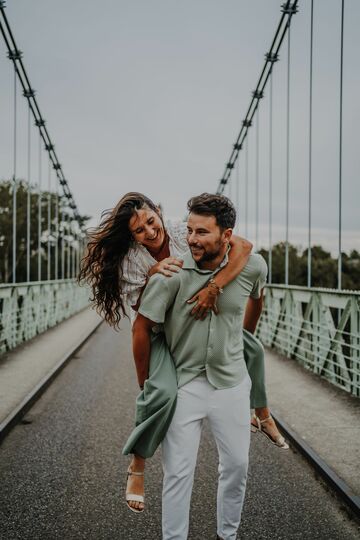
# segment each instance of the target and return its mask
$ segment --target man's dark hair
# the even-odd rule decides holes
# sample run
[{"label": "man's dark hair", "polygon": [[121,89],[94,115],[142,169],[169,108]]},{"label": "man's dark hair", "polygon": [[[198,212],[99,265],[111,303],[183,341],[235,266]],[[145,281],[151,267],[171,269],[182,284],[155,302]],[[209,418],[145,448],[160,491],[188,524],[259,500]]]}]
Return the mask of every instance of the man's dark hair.
[{"label": "man's dark hair", "polygon": [[200,195],[192,198],[188,201],[187,206],[189,213],[193,213],[199,215],[214,216],[217,224],[222,230],[229,228],[234,228],[236,219],[236,210],[230,199],[225,196],[206,193]]}]

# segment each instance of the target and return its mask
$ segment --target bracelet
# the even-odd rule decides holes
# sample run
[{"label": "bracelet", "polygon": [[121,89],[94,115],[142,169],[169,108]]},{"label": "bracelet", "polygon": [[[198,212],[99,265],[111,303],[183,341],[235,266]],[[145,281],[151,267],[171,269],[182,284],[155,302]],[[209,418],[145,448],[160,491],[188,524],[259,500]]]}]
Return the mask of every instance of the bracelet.
[{"label": "bracelet", "polygon": [[214,278],[211,278],[209,281],[207,286],[212,288],[216,290],[217,294],[222,294],[223,292],[223,288],[222,288],[215,282]]}]

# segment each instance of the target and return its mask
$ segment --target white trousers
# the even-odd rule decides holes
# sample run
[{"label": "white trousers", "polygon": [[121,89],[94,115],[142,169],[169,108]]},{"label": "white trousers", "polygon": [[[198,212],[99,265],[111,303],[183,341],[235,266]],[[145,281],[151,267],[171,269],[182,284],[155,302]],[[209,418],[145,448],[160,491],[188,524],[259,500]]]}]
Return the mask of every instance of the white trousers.
[{"label": "white trousers", "polygon": [[199,376],[178,390],[177,406],[174,416],[162,445],[162,454],[164,478],[163,483],[163,503],[162,516],[163,540],[186,540],[188,535],[190,502],[195,468],[203,421],[207,417],[216,442],[219,456],[219,475],[217,499],[217,533],[223,540],[235,540],[240,521],[245,493],[250,439],[250,405],[249,400],[251,381],[248,376],[236,387],[218,390],[211,386],[204,376]]}]

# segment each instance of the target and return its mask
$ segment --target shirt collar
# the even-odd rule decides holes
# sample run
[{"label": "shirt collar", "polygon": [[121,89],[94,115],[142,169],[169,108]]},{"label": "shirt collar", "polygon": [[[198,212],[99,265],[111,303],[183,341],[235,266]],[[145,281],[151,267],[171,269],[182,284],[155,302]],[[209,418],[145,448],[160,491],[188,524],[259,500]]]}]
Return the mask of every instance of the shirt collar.
[{"label": "shirt collar", "polygon": [[199,273],[208,274],[216,273],[222,269],[228,262],[228,256],[230,249],[229,245],[223,259],[219,265],[215,270],[203,269],[199,268],[192,256],[190,249],[185,253],[183,257],[183,264],[182,268],[186,270],[194,270]]}]

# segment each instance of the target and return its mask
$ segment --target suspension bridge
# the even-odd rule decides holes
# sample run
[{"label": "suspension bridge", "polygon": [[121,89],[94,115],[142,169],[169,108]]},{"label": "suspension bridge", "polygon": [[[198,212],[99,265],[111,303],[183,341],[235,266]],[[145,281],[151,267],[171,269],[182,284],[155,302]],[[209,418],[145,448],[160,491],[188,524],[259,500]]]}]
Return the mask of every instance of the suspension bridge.
[{"label": "suspension bridge", "polygon": [[[343,77],[347,58],[346,23],[352,16],[353,3],[348,0],[336,0],[337,26],[330,30],[336,38],[337,93],[331,103],[331,131],[336,134],[335,157],[335,199],[330,203],[325,192],[320,199],[315,187],[319,170],[316,152],[316,29],[325,6],[320,0],[286,1],[280,6],[271,44],[264,44],[264,57],[246,110],[234,111],[242,125],[230,148],[221,178],[207,188],[232,198],[238,213],[237,229],[266,257],[269,270],[264,309],[256,331],[267,350],[267,383],[273,412],[292,449],[285,455],[260,437],[253,437],[247,496],[240,533],[240,538],[329,538],[334,539],[359,538],[360,478],[358,467],[360,440],[359,409],[360,388],[360,222],[349,247],[347,220],[352,209],[343,191],[357,190],[356,158],[343,149],[348,138],[344,118],[348,85],[359,79]],[[127,462],[121,455],[122,443],[133,426],[133,405],[137,391],[131,357],[130,327],[126,322],[116,334],[89,308],[89,290],[76,282],[85,245],[87,216],[81,214],[55,143],[27,68],[25,52],[17,45],[22,41],[8,15],[6,3],[0,0],[0,53],[11,64],[11,103],[6,115],[7,153],[5,162],[12,164],[0,172],[0,442],[1,505],[0,538],[75,539],[153,539],[161,537],[161,467],[158,453],[148,465],[147,488],[148,508],[139,522],[128,513],[123,498]],[[208,501],[215,505],[216,448],[205,431],[195,485],[190,538],[201,540],[215,537],[215,516],[209,515]],[[292,75],[298,68],[292,37],[299,11],[307,13],[301,57],[307,56],[307,79],[301,87],[301,112],[292,100]],[[337,225],[328,261],[319,265],[314,218],[327,203]],[[292,245],[292,212],[299,212],[305,222],[306,250],[298,254]],[[282,234],[274,217],[279,204],[275,183],[281,166],[286,174],[281,195],[284,205]],[[291,128],[296,114],[303,118],[301,170],[295,150],[301,136]],[[281,117],[281,138],[280,142],[273,126]],[[292,209],[291,192],[298,194],[299,205]],[[276,99],[276,90],[280,85],[283,99]],[[323,153],[334,154],[334,144]],[[19,108],[26,106],[26,114],[19,114]],[[19,175],[19,162],[25,163]]]}]

